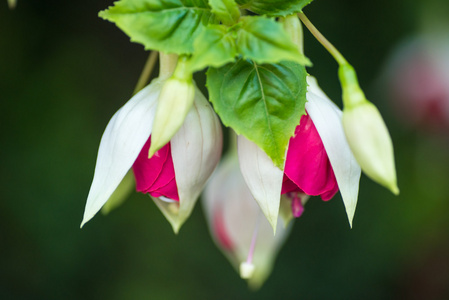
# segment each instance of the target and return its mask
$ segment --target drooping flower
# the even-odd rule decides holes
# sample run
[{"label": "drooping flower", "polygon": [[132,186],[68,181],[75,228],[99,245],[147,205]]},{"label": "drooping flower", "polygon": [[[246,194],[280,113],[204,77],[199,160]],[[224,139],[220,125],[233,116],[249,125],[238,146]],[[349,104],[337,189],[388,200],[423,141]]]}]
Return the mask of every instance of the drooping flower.
[{"label": "drooping flower", "polygon": [[281,194],[290,196],[293,212],[298,217],[302,212],[305,195],[320,195],[323,200],[329,200],[339,189],[342,196],[351,227],[357,201],[359,182],[361,171],[347,143],[342,124],[342,112],[324,93],[319,87],[315,79],[309,76],[307,79],[308,85],[306,109],[308,115],[302,117],[301,121],[296,130],[296,135],[290,139],[284,172],[277,168],[263,151],[253,143],[242,136],[239,136],[239,155],[241,170],[244,177],[252,194],[257,201],[273,228],[276,228],[277,217],[279,213]]},{"label": "drooping flower", "polygon": [[152,131],[158,98],[164,83],[166,79],[155,79],[146,87],[130,99],[112,118],[107,126],[100,143],[94,177],[88,197],[84,214],[82,225],[91,219],[108,200],[132,167],[134,171],[138,190],[149,194],[171,224],[176,233],[189,216],[195,203],[205,184],[218,162],[221,154],[222,138],[220,123],[212,108],[199,90],[195,88],[194,103],[186,116],[183,124],[167,145],[151,158],[147,157],[151,141],[150,136]]},{"label": "drooping flower", "polygon": [[274,235],[270,224],[263,216],[260,208],[252,196],[245,182],[239,169],[237,156],[233,152],[222,161],[206,187],[203,197],[204,208],[211,234],[216,244],[243,278],[248,280],[249,286],[254,289],[259,288],[265,281],[271,272],[277,253],[287,237],[291,227],[278,224],[276,235]]}]

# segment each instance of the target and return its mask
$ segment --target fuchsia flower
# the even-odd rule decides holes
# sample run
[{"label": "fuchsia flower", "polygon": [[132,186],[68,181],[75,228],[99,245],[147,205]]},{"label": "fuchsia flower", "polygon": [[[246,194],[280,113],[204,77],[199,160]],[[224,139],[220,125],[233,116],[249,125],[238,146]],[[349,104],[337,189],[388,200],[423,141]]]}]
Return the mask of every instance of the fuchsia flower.
[{"label": "fuchsia flower", "polygon": [[256,289],[262,285],[269,275],[273,267],[276,256],[282,245],[285,241],[290,231],[291,226],[277,225],[277,232],[274,236],[270,224],[263,216],[261,210],[253,198],[241,174],[237,157],[233,148],[230,154],[222,161],[206,187],[202,200],[210,232],[218,248],[220,248],[236,270],[240,272],[241,277],[248,280],[249,287]]},{"label": "fuchsia flower", "polygon": [[[239,173],[237,160],[233,152],[226,158],[217,170],[207,187],[203,198],[210,231],[217,245],[240,273],[242,278],[248,279],[250,286],[256,288],[261,286],[269,274],[278,250],[288,235],[291,218],[300,216],[304,210],[303,206],[310,196],[319,196],[327,202],[340,190],[351,223],[357,199],[358,187],[361,171],[347,144],[342,125],[342,113],[319,88],[314,78],[308,78],[309,85],[307,94],[306,115],[302,116],[293,136],[290,140],[287,152],[284,171],[276,167],[268,156],[254,143],[241,136],[238,137],[238,154],[240,169]],[[280,216],[283,220],[283,227],[278,221]],[[260,218],[261,213],[265,214],[266,218]]]},{"label": "fuchsia flower", "polygon": [[389,97],[395,106],[397,115],[406,123],[420,130],[424,129],[437,132],[447,133],[449,129],[449,33],[446,28],[443,32],[440,28],[432,28],[436,34],[416,36],[395,48],[392,55],[387,64],[385,75],[385,81],[388,86]]},{"label": "fuchsia flower", "polygon": [[198,89],[194,87],[195,91],[193,104],[187,114],[181,127],[168,143],[148,159],[148,154],[158,98],[166,79],[155,79],[146,87],[130,99],[110,120],[101,139],[93,181],[89,193],[84,214],[82,225],[91,219],[107,202],[132,168],[136,177],[137,190],[150,195],[172,226],[176,233],[189,216],[206,182],[218,163],[221,155],[222,139],[221,125],[211,106]]},{"label": "fuchsia flower", "polygon": [[252,194],[274,229],[276,228],[281,198],[281,194],[287,195],[282,199],[291,199],[292,214],[297,217],[304,211],[302,206],[308,195],[319,196],[324,200],[329,200],[340,190],[351,227],[357,201],[359,180],[361,174],[361,170],[352,153],[346,140],[342,124],[342,112],[324,93],[319,87],[315,79],[309,76],[306,108],[307,114],[301,118],[301,123],[296,127],[295,135],[291,138],[287,152],[284,171],[277,168],[266,154],[252,142],[242,136],[238,137],[240,168]]}]

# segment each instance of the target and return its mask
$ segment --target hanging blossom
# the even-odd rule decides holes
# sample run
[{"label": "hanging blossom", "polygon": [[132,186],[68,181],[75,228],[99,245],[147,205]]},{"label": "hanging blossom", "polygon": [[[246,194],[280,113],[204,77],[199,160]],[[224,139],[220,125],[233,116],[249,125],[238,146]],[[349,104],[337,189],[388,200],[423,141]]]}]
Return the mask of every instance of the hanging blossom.
[{"label": "hanging blossom", "polygon": [[253,289],[258,289],[265,281],[271,272],[277,253],[289,234],[291,226],[283,226],[280,222],[277,226],[277,232],[274,236],[272,228],[252,196],[240,172],[237,155],[231,150],[230,154],[222,161],[206,187],[204,195],[202,199],[210,232],[216,244],[243,278],[248,280],[249,286]]},{"label": "hanging blossom", "polygon": [[[184,122],[175,135],[171,138],[170,142],[157,151],[152,157],[148,159],[148,153],[151,143],[151,134],[161,91],[167,80],[166,76],[154,80],[146,87],[130,99],[110,120],[101,139],[94,176],[87,200],[82,226],[87,222],[105,205],[132,167],[137,185],[137,190],[150,195],[172,226],[176,233],[189,216],[207,180],[218,163],[221,155],[222,141],[222,135],[220,123],[211,106],[199,90],[195,87],[193,104],[186,114]],[[170,91],[174,93],[180,92],[175,88]]]},{"label": "hanging blossom", "polygon": [[432,34],[423,34],[410,38],[405,42],[401,42],[394,50],[386,65],[384,80],[387,86],[387,95],[395,107],[397,116],[405,123],[416,129],[446,134],[449,132],[449,31],[445,27],[442,31],[438,26],[432,25]]},{"label": "hanging blossom", "polygon": [[345,136],[342,124],[342,112],[324,93],[319,87],[315,78],[309,76],[307,80],[308,84],[306,109],[307,115],[302,117],[300,125],[296,128],[295,135],[291,138],[287,152],[284,171],[276,167],[268,156],[256,145],[242,136],[238,136],[240,168],[251,192],[273,228],[276,228],[282,194],[287,195],[282,199],[291,201],[292,214],[297,217],[302,214],[304,204],[310,196],[320,196],[324,200],[329,200],[340,190],[351,227],[357,201],[361,170],[350,149]]}]

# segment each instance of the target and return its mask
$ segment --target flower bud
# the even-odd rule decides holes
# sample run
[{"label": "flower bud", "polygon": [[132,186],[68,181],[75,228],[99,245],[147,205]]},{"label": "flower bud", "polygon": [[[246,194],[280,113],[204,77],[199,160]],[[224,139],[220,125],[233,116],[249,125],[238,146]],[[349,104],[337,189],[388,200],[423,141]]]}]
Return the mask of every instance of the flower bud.
[{"label": "flower bud", "polygon": [[374,181],[382,185],[391,190],[391,192],[397,195],[399,191],[397,184],[392,141],[387,128],[377,108],[370,102],[366,98],[359,85],[356,73],[352,66],[348,64],[342,64],[339,69],[339,76],[342,87],[344,108],[342,121],[346,137],[350,147],[356,159],[364,173]]},{"label": "flower bud", "polygon": [[394,156],[392,141],[385,124],[377,108],[371,102],[366,101],[356,106],[349,108],[345,108],[343,114],[343,125],[348,142],[353,153],[363,172],[374,181],[390,189],[392,193],[397,195],[399,191],[397,184]]},{"label": "flower bud", "polygon": [[163,86],[160,94],[158,100],[157,108],[153,126],[151,145],[148,155],[149,157],[153,156],[155,152],[165,146],[176,133],[182,125],[194,101],[195,90],[195,86],[192,79],[192,75],[186,69],[186,62],[185,58],[179,58],[178,63],[174,72],[173,76],[168,79]]},{"label": "flower bud", "polygon": [[192,81],[185,81],[174,78],[170,78],[165,83],[158,99],[158,104],[154,121],[151,144],[148,155],[149,157],[153,156],[155,152],[167,144],[176,133],[182,125],[187,114],[192,106],[195,92],[195,87]]}]

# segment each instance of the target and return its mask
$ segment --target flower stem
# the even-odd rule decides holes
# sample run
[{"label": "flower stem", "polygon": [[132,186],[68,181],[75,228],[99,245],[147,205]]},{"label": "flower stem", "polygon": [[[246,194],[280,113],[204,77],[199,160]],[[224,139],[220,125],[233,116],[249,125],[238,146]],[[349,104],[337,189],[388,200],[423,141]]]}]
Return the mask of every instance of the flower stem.
[{"label": "flower stem", "polygon": [[160,64],[159,77],[161,79],[165,79],[163,80],[170,78],[177,67],[178,61],[178,55],[174,54],[166,54],[161,52],[159,55]]},{"label": "flower stem", "polygon": [[152,51],[149,56],[146,62],[138,81],[134,90],[133,94],[135,94],[141,90],[146,85],[154,67],[158,57],[158,51]]},{"label": "flower stem", "polygon": [[298,16],[303,23],[317,40],[325,47],[328,52],[332,55],[339,65],[349,64],[348,63],[341,53],[326,39],[310,21],[305,15],[304,13],[298,13]]}]

